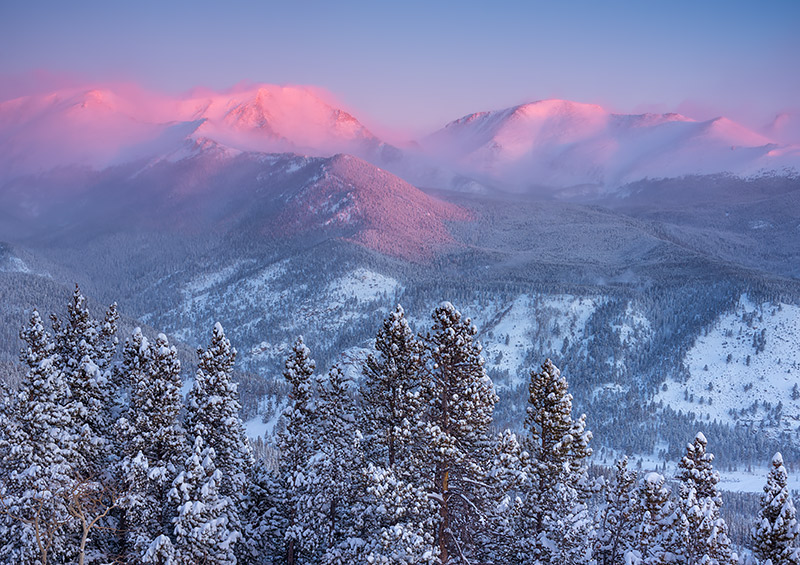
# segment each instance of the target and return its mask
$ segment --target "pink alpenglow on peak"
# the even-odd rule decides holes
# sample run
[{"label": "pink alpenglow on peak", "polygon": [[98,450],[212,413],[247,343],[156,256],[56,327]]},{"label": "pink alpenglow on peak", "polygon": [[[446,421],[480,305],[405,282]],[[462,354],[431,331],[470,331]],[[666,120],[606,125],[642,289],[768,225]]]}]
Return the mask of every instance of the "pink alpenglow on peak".
[{"label": "pink alpenglow on peak", "polygon": [[233,152],[291,152],[321,156],[344,152],[367,156],[381,146],[381,142],[350,114],[323,100],[309,87],[262,85],[220,93],[198,89],[185,96],[170,96],[129,87],[112,85],[102,88],[69,89],[49,94],[18,98],[0,103],[0,178],[42,172],[55,167],[80,166],[98,169],[136,160],[165,158],[171,155],[185,156],[186,151],[206,147],[209,140]]},{"label": "pink alpenglow on peak", "polygon": [[410,260],[426,260],[456,243],[445,224],[449,222],[472,220],[472,214],[465,209],[430,196],[396,176],[351,155],[337,155],[324,162],[316,179],[291,198],[274,226],[268,226],[269,230],[283,229],[289,235],[308,231],[309,226],[341,232],[345,239],[381,253]]},{"label": "pink alpenglow on peak", "polygon": [[697,121],[676,113],[627,115],[613,113],[597,105],[558,100],[543,100],[502,110],[472,114],[452,122],[421,142],[424,148],[448,164],[450,168],[463,171],[490,184],[512,191],[525,191],[531,187],[566,187],[588,185],[612,188],[647,177],[662,178],[698,174],[728,173],[749,175],[764,170],[775,170],[800,166],[796,151],[777,151],[781,144],[770,138],[723,117],[705,121]]},{"label": "pink alpenglow on peak", "polygon": [[557,99],[543,100],[494,111],[469,114],[402,150],[387,144],[322,91],[306,86],[241,85],[222,92],[198,88],[179,96],[150,92],[130,84],[106,84],[33,95],[0,102],[0,182],[61,167],[99,169],[131,163],[140,166],[163,161],[177,161],[202,153],[233,156],[242,153],[291,153],[324,158],[341,153],[354,155],[423,186],[479,191],[494,188],[512,192],[580,187],[603,192],[643,178],[663,178],[697,174],[730,173],[744,176],[766,171],[800,170],[800,127],[795,115],[784,114],[759,133],[723,116],[702,122],[677,113],[618,114],[597,105]]}]

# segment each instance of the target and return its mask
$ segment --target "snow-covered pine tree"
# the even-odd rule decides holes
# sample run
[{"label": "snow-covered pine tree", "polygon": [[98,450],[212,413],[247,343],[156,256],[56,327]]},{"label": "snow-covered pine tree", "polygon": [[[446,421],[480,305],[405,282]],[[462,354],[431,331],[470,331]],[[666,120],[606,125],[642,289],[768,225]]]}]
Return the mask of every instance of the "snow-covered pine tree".
[{"label": "snow-covered pine tree", "polygon": [[96,349],[100,337],[97,322],[90,315],[85,297],[76,283],[71,300],[67,307],[67,319],[63,322],[54,314],[50,314],[54,333],[55,350],[58,356],[59,367],[67,373],[77,370],[84,357],[88,355],[95,364],[98,357]]},{"label": "snow-covered pine tree", "polygon": [[94,476],[107,469],[113,449],[112,412],[114,393],[112,389],[111,373],[106,370],[114,354],[116,343],[115,339],[117,314],[115,306],[110,307],[105,321],[101,324],[91,317],[84,296],[76,284],[65,322],[61,322],[55,315],[51,316],[53,324],[55,349],[58,368],[63,371],[71,393],[70,410],[76,432],[80,439],[78,449],[82,452],[85,465],[76,470],[83,476]]},{"label": "snow-covered pine tree", "polygon": [[422,449],[420,431],[423,411],[429,400],[429,391],[423,378],[424,346],[414,335],[406,319],[402,306],[398,305],[384,322],[375,339],[377,355],[369,354],[363,369],[365,380],[362,389],[363,404],[362,416],[367,456],[376,466],[392,468],[398,476],[408,478]]},{"label": "snow-covered pine tree", "polygon": [[171,531],[171,514],[168,510],[168,493],[180,467],[188,455],[185,435],[178,419],[182,405],[180,365],[175,348],[170,346],[165,334],[159,334],[155,344],[151,345],[143,335],[140,328],[136,328],[123,351],[124,367],[132,386],[129,409],[118,425],[122,446],[120,473],[128,493],[125,514],[126,548],[134,561],[141,559],[154,539]]},{"label": "snow-covered pine tree", "polygon": [[426,491],[413,482],[399,478],[392,469],[377,467],[369,463],[363,471],[366,491],[363,504],[356,509],[357,518],[353,535],[340,546],[338,557],[340,563],[373,563],[377,565],[399,565],[403,564],[434,565],[440,563],[438,548],[433,537],[436,506]]},{"label": "snow-covered pine tree", "polygon": [[82,455],[78,450],[72,416],[68,408],[70,391],[63,373],[58,366],[58,356],[51,338],[45,330],[38,312],[34,311],[28,325],[20,334],[26,345],[19,358],[29,368],[15,403],[15,408],[7,423],[0,451],[2,462],[0,466],[0,494],[2,498],[0,525],[0,562],[26,565],[41,562],[45,552],[53,562],[67,562],[75,553],[76,549],[70,542],[69,533],[71,520],[67,508],[68,496],[75,482],[76,472],[74,465],[82,466]]},{"label": "snow-covered pine tree", "polygon": [[580,564],[588,562],[591,551],[591,526],[586,502],[591,490],[589,482],[586,459],[592,454],[588,444],[592,436],[591,432],[585,430],[585,416],[572,420],[572,395],[568,393],[567,381],[548,358],[539,371],[530,371],[529,400],[525,425],[529,432],[523,443],[530,455],[529,480],[524,491],[524,505],[518,528],[521,553],[530,552],[542,563],[563,564]]},{"label": "snow-covered pine tree", "polygon": [[699,431],[693,442],[687,445],[686,453],[679,463],[676,478],[679,482],[679,502],[680,520],[677,526],[684,531],[680,534],[685,540],[685,546],[682,551],[682,557],[687,565],[732,565],[738,561],[736,554],[732,551],[727,526],[720,514],[722,499],[717,487],[719,480],[719,473],[713,469],[713,454],[706,452],[707,440]]},{"label": "snow-covered pine tree", "polygon": [[282,555],[274,558],[278,563],[282,557],[288,565],[295,565],[303,554],[310,527],[299,520],[298,511],[303,490],[304,472],[312,453],[315,418],[312,402],[312,378],[316,364],[310,357],[310,351],[303,341],[303,337],[299,336],[294,344],[291,352],[286,360],[283,375],[291,387],[289,394],[289,403],[281,417],[283,426],[278,433],[277,442],[280,454],[278,477],[278,483],[285,497],[283,504],[279,504],[279,513],[274,524],[277,530],[273,535],[277,537],[283,536],[286,542]]},{"label": "snow-covered pine tree", "polygon": [[752,530],[754,552],[764,565],[800,565],[800,550],[797,543],[800,530],[796,517],[795,507],[787,485],[788,477],[781,453],[776,453],[773,458],[764,491],[761,496],[761,508],[755,525]]},{"label": "snow-covered pine tree", "polygon": [[177,565],[178,561],[175,555],[175,549],[170,538],[162,534],[154,540],[142,558],[143,563],[155,565]]},{"label": "snow-covered pine tree", "polygon": [[685,538],[681,537],[685,533],[676,527],[679,521],[678,510],[672,500],[669,489],[665,486],[666,480],[664,476],[658,473],[652,472],[645,475],[639,487],[635,498],[632,548],[624,554],[624,563],[632,565],[656,565],[666,563],[682,563],[680,549],[685,543]]},{"label": "snow-covered pine tree", "polygon": [[599,510],[595,526],[595,545],[593,553],[595,561],[600,565],[615,565],[622,562],[623,555],[633,548],[635,509],[637,504],[636,481],[637,473],[628,469],[628,460],[626,456],[616,462],[614,474],[610,480],[603,488],[604,502]]},{"label": "snow-covered pine tree", "polygon": [[427,351],[427,371],[432,394],[427,410],[428,414],[425,431],[428,447],[424,487],[438,504],[435,537],[442,563],[467,562],[472,546],[470,540],[476,530],[486,526],[486,504],[491,503],[481,497],[492,454],[492,439],[490,433],[494,406],[498,399],[492,382],[486,373],[480,345],[475,339],[478,329],[449,302],[444,302],[432,312],[433,324],[425,339]]},{"label": "snow-covered pine tree", "polygon": [[483,562],[498,564],[511,564],[520,562],[527,556],[519,554],[515,534],[515,525],[523,508],[523,502],[519,494],[528,481],[527,469],[529,464],[527,452],[523,451],[514,433],[505,429],[496,439],[491,460],[486,475],[483,495],[486,501],[486,526],[478,531],[476,537],[476,546]]},{"label": "snow-covered pine tree", "polygon": [[242,562],[257,565],[272,565],[283,562],[282,558],[285,552],[285,544],[284,537],[286,529],[285,507],[287,499],[286,494],[279,482],[279,475],[267,466],[264,461],[257,460],[253,469],[246,505],[242,514],[245,519],[245,531],[243,543],[247,552]]},{"label": "snow-covered pine tree", "polygon": [[250,473],[254,462],[251,448],[239,414],[240,409],[237,384],[231,380],[236,353],[226,336],[220,323],[214,325],[211,343],[207,349],[198,349],[199,362],[194,385],[188,396],[187,419],[187,432],[192,441],[200,436],[215,453],[216,465],[221,472],[222,479],[218,486],[221,494],[231,498],[233,504],[227,507],[229,522],[228,526],[239,538],[243,535],[244,527],[238,510],[244,507]]},{"label": "snow-covered pine tree", "polygon": [[[236,565],[237,561],[234,547],[242,534],[230,530],[228,517],[232,503],[231,499],[220,492],[219,486],[222,482],[222,473],[215,465],[215,453],[213,448],[205,446],[202,436],[195,437],[193,452],[185,463],[185,468],[173,481],[170,497],[177,506],[177,515],[174,519],[174,554],[177,565]],[[157,537],[149,554],[163,552],[163,540]]]},{"label": "snow-covered pine tree", "polygon": [[97,363],[101,370],[109,369],[112,361],[117,352],[118,340],[117,336],[119,316],[116,303],[112,303],[109,307],[102,322],[99,324],[98,335],[98,342],[96,347],[97,357]]},{"label": "snow-covered pine tree", "polygon": [[334,366],[325,377],[317,377],[318,396],[312,436],[312,454],[305,468],[298,514],[299,522],[314,526],[304,545],[314,557],[313,562],[340,563],[346,549],[339,544],[350,537],[356,537],[355,528],[366,487],[359,483],[363,461],[363,453],[361,447],[361,435],[355,424],[355,409],[352,393],[352,382],[338,366]]}]

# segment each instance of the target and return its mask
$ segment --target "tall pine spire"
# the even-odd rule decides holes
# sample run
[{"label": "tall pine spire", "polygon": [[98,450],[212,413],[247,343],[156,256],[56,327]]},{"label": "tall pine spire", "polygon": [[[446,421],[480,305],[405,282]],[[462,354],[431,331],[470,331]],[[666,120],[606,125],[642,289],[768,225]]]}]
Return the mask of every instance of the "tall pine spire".
[{"label": "tall pine spire", "polygon": [[428,353],[428,372],[431,391],[425,433],[428,438],[428,474],[430,483],[427,487],[438,507],[435,536],[442,564],[452,558],[467,559],[470,548],[466,538],[484,519],[486,501],[482,496],[482,487],[492,455],[492,442],[490,432],[494,406],[498,399],[493,384],[485,372],[481,345],[475,340],[477,328],[450,303],[445,301],[432,313],[433,325],[425,340]]},{"label": "tall pine spire", "polygon": [[240,537],[245,529],[238,511],[243,506],[248,487],[249,475],[253,465],[253,455],[239,413],[240,409],[237,386],[232,377],[236,351],[225,336],[222,325],[218,323],[214,325],[211,343],[206,349],[198,349],[199,362],[194,385],[188,396],[187,421],[187,430],[192,442],[201,437],[209,448],[215,452],[215,464],[222,477],[218,484],[220,494],[231,498],[234,504],[227,508],[230,529]]},{"label": "tall pine spire", "polygon": [[590,553],[589,534],[590,526],[586,501],[590,489],[586,460],[592,454],[588,444],[592,436],[591,432],[585,430],[585,416],[572,420],[572,395],[568,393],[567,381],[548,358],[539,371],[530,371],[529,398],[525,425],[529,432],[524,444],[530,454],[529,481],[524,491],[525,502],[522,514],[520,538],[523,544],[534,548],[535,557],[544,563],[583,563]]},{"label": "tall pine spire", "polygon": [[772,460],[765,487],[761,497],[761,507],[757,521],[752,531],[755,555],[765,563],[792,565],[800,565],[800,549],[797,545],[800,528],[796,519],[796,512],[793,501],[788,489],[788,477],[781,453],[776,453]]},{"label": "tall pine spire", "polygon": [[290,385],[289,402],[282,415],[283,428],[278,434],[278,446],[280,453],[278,480],[285,494],[284,512],[277,523],[282,529],[278,534],[282,533],[286,541],[284,557],[288,565],[293,565],[298,562],[309,543],[309,529],[301,520],[301,500],[305,490],[304,481],[304,472],[311,456],[313,445],[313,427],[315,423],[315,414],[312,401],[315,361],[311,358],[309,349],[305,344],[302,336],[299,336],[286,360],[283,375],[286,381]]},{"label": "tall pine spire", "polygon": [[131,384],[130,404],[126,414],[117,424],[122,445],[122,460],[119,466],[122,479],[127,489],[125,522],[128,541],[127,546],[132,559],[139,560],[150,549],[152,540],[169,532],[171,527],[167,501],[171,485],[188,454],[184,432],[178,419],[182,405],[180,365],[175,348],[170,346],[165,334],[159,334],[153,346],[143,335],[140,328],[136,328],[125,346],[123,353],[125,371]]},{"label": "tall pine spire", "polygon": [[364,365],[365,384],[363,392],[364,410],[363,415],[366,437],[365,444],[369,451],[370,459],[374,464],[394,469],[399,476],[407,476],[415,465],[414,461],[422,447],[419,430],[425,405],[431,393],[423,376],[424,346],[414,335],[408,323],[402,306],[398,305],[384,322],[375,339],[376,355],[370,354]]},{"label": "tall pine spire", "polygon": [[25,344],[20,357],[28,370],[17,399],[13,416],[9,421],[0,445],[3,510],[17,518],[4,515],[0,521],[0,562],[26,564],[40,562],[41,541],[46,537],[40,530],[39,540],[33,524],[38,521],[41,530],[45,530],[50,537],[48,550],[51,560],[68,560],[72,549],[66,526],[70,519],[67,507],[68,494],[75,482],[78,467],[85,467],[70,409],[70,391],[64,373],[59,367],[59,358],[51,338],[45,330],[38,312],[34,311],[27,326],[20,334]]},{"label": "tall pine spire", "polygon": [[720,515],[722,499],[717,487],[719,480],[719,473],[713,469],[713,455],[707,452],[707,438],[699,431],[693,442],[687,445],[686,453],[679,463],[676,478],[679,482],[680,498],[679,502],[681,535],[685,540],[683,554],[688,565],[702,564],[715,565],[731,565],[737,562],[736,554],[732,551],[726,523]]}]

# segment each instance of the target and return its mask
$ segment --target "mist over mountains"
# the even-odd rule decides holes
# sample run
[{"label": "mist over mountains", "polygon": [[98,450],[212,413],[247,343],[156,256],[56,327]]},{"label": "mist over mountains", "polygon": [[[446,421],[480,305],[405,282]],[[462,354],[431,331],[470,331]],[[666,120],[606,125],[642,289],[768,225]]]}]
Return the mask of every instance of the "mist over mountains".
[{"label": "mist over mountains", "polygon": [[560,100],[545,100],[496,111],[481,112],[465,116],[400,149],[370,132],[355,116],[334,106],[309,87],[262,85],[242,87],[222,93],[198,89],[182,96],[166,96],[131,87],[111,85],[92,89],[74,89],[0,102],[0,171],[5,179],[66,166],[84,166],[99,170],[132,162],[174,161],[211,150],[230,155],[243,152],[290,153],[325,157],[338,153],[352,154],[416,183],[435,188],[499,189],[517,193],[585,187],[607,192],[628,183],[647,178],[672,178],[695,174],[727,173],[745,175],[796,168],[800,162],[800,138],[794,138],[796,117],[784,113],[758,133],[724,117],[701,122],[678,114],[615,114],[597,105]]},{"label": "mist over mountains", "polygon": [[[220,93],[198,90],[181,97],[119,87],[70,90],[0,102],[0,285],[3,320],[0,360],[10,368],[19,347],[17,332],[33,306],[49,311],[65,303],[75,282],[99,304],[117,301],[128,323],[164,331],[190,347],[204,343],[215,322],[221,322],[237,349],[245,417],[262,434],[282,403],[279,368],[295,336],[302,333],[322,367],[344,356],[353,372],[370,347],[381,318],[401,301],[417,331],[425,331],[427,314],[442,300],[451,300],[477,323],[490,374],[501,394],[498,423],[521,423],[527,372],[549,356],[568,374],[577,405],[605,443],[601,458],[622,450],[658,460],[674,459],[700,427],[717,444],[720,461],[732,469],[767,460],[779,447],[787,458],[799,445],[800,402],[792,396],[791,373],[800,362],[797,349],[775,344],[800,339],[793,321],[800,298],[800,150],[788,115],[758,133],[724,117],[701,122],[676,114],[620,115],[595,105],[553,99],[463,117],[412,143],[388,142],[310,88],[261,85]],[[750,380],[759,382],[756,409],[746,414],[714,412],[729,407]],[[712,348],[734,330],[741,334],[734,358]],[[717,370],[738,380],[698,396]]]}]

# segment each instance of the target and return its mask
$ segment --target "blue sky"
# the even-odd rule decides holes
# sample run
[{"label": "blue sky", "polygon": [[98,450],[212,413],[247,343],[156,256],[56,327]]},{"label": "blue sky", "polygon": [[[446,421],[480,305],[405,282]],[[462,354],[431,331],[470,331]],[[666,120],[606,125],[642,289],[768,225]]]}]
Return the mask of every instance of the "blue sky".
[{"label": "blue sky", "polygon": [[500,108],[522,102],[554,97],[602,104],[616,111],[680,111],[701,119],[724,113],[754,125],[782,110],[799,108],[800,2],[793,0],[746,2],[740,0],[542,1],[325,1],[87,1],[2,0],[0,10],[0,96],[9,97],[34,86],[30,71],[39,71],[39,86],[62,82],[124,80],[171,92],[202,86],[225,89],[241,81],[313,85],[326,89],[365,122],[424,132],[470,112]]}]

